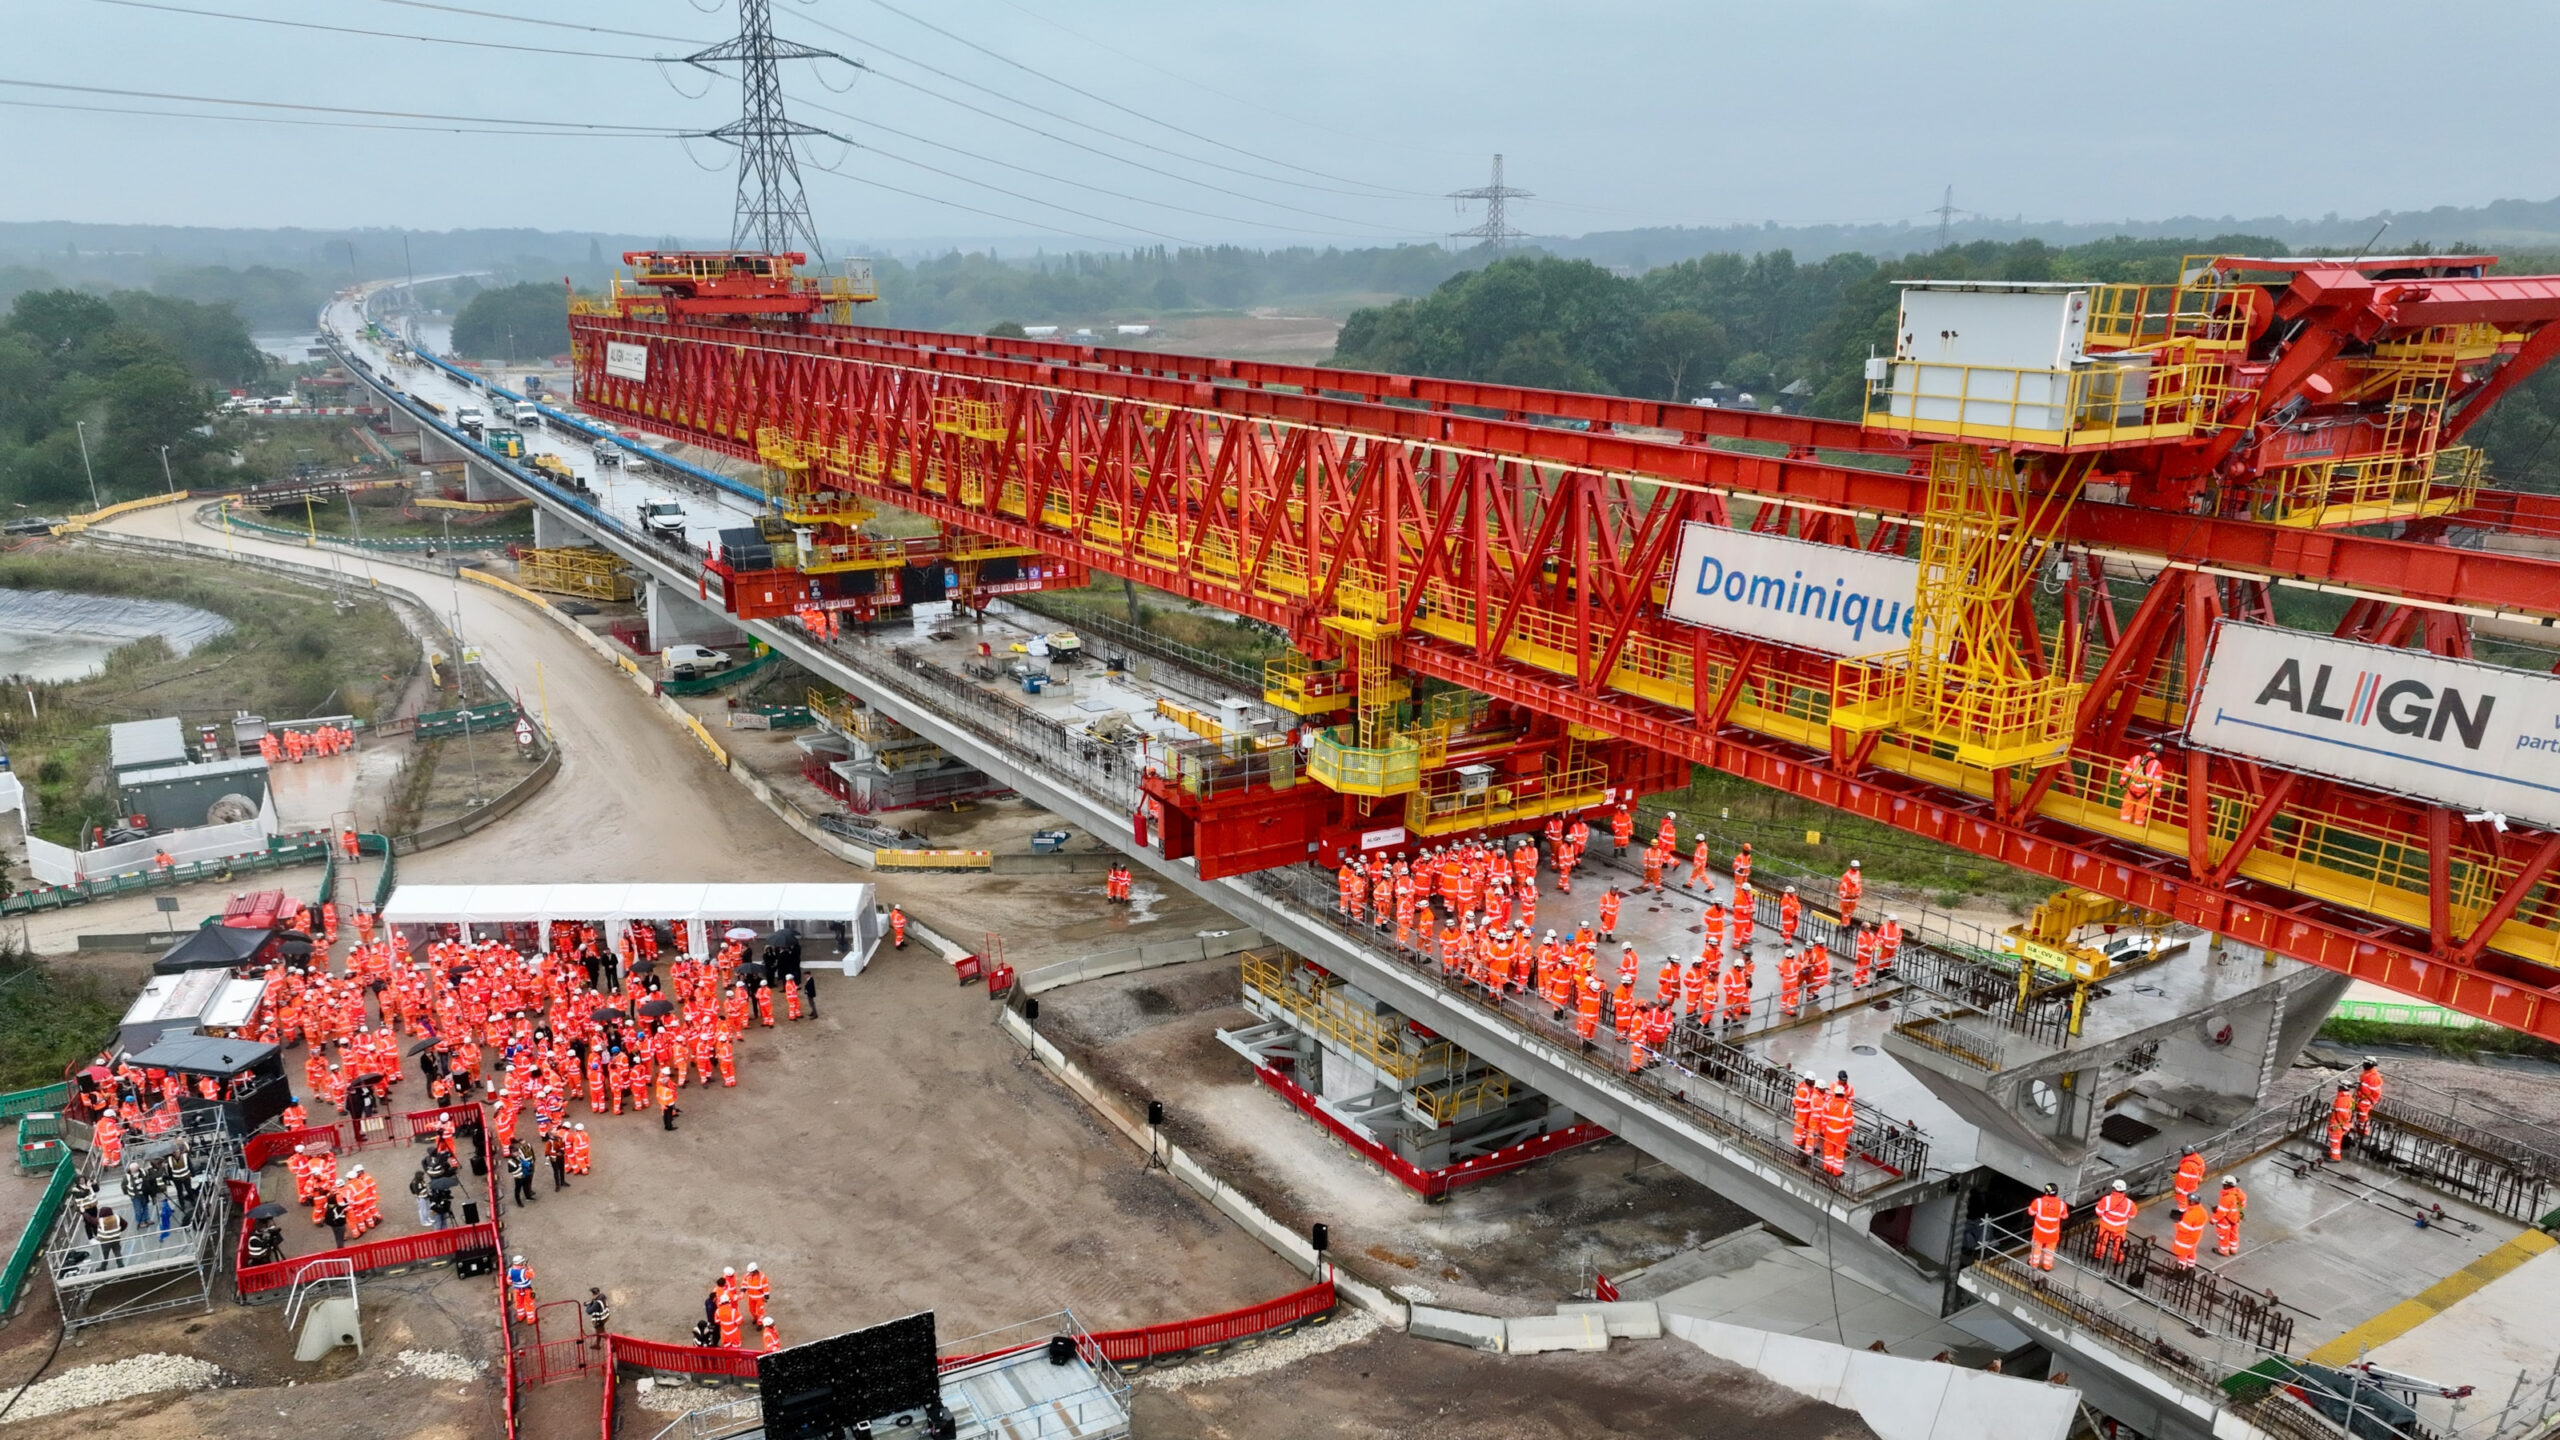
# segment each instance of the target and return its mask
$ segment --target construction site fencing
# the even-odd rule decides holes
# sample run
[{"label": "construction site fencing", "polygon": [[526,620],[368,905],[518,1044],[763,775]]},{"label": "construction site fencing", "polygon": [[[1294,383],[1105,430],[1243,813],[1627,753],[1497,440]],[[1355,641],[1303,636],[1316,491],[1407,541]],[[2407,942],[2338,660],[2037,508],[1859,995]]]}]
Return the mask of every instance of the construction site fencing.
[{"label": "construction site fencing", "polygon": [[56,1164],[36,1205],[14,1245],[5,1269],[0,1271],[0,1323],[13,1312],[29,1276],[42,1255],[75,1177],[77,1166],[71,1163]]},{"label": "construction site fencing", "polygon": [[2283,1353],[2292,1345],[2297,1321],[2273,1292],[2249,1289],[2229,1281],[2210,1268],[2178,1265],[2168,1246],[2151,1236],[2128,1233],[2121,1248],[2101,1246],[2102,1232],[2093,1220],[2084,1220],[2064,1232],[2060,1254],[2098,1274],[2106,1276],[2186,1320],[2265,1351]]},{"label": "construction site fencing", "polygon": [[330,842],[324,834],[270,837],[265,850],[125,872],[117,875],[61,884],[37,884],[0,899],[0,915],[26,914],[49,909],[59,909],[93,900],[205,881],[226,883],[240,875],[322,862],[330,855]]},{"label": "construction site fencing", "polygon": [[2063,1315],[2080,1330],[2108,1342],[2147,1367],[2167,1370],[2193,1392],[2220,1402],[2224,1381],[2266,1360],[2265,1348],[2180,1321],[2172,1329],[2165,1308],[2118,1284],[2112,1276],[2085,1270],[2074,1260],[2062,1259],[2051,1273],[2028,1264],[2027,1235],[2013,1226],[1994,1224],[1990,1231],[1990,1245],[1970,1269],[1978,1283],[1989,1282],[2029,1304]]},{"label": "construction site fencing", "polygon": [[[2451,1118],[2387,1099],[2374,1108],[2369,1132],[2352,1137],[2355,1148],[2365,1157],[2400,1169],[2482,1207],[2521,1222],[2538,1223],[2551,1211],[2553,1178],[2560,1173],[2560,1158],[2546,1150],[2482,1130]],[[2297,1108],[2311,1112],[2299,1130],[2305,1137],[2324,1140],[2330,1097],[2315,1091]]]},{"label": "construction site fencing", "polygon": [[530,544],[534,538],[532,530],[480,530],[467,528],[459,534],[419,537],[373,537],[350,534],[321,533],[308,528],[299,529],[248,519],[226,504],[220,522],[233,530],[292,541],[309,546],[314,544],[371,552],[410,553],[500,549],[510,544]]},{"label": "construction site fencing", "polygon": [[58,1110],[68,1101],[70,1090],[68,1081],[46,1086],[0,1094],[0,1121],[13,1120],[30,1112]]}]

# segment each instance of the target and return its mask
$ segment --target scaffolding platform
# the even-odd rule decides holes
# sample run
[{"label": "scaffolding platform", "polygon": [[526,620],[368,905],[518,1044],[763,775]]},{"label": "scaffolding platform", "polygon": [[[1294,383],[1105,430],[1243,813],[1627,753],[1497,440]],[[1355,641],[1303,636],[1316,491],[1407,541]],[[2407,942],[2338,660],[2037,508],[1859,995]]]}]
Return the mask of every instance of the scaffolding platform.
[{"label": "scaffolding platform", "polygon": [[[122,1163],[112,1171],[101,1171],[94,1150],[79,1155],[80,1178],[98,1191],[97,1205],[113,1208],[131,1225],[113,1257],[91,1236],[80,1211],[67,1205],[56,1220],[44,1254],[66,1335],[109,1321],[201,1305],[210,1313],[233,1223],[231,1183],[244,1177],[240,1140],[230,1133],[222,1106],[210,1106],[186,1113],[177,1129],[156,1137],[139,1137],[124,1146]],[[112,1183],[122,1173],[178,1151],[182,1146],[197,1187],[192,1212],[174,1216],[166,1233],[159,1228],[157,1206],[149,1212],[150,1224],[133,1223],[131,1202]]]}]

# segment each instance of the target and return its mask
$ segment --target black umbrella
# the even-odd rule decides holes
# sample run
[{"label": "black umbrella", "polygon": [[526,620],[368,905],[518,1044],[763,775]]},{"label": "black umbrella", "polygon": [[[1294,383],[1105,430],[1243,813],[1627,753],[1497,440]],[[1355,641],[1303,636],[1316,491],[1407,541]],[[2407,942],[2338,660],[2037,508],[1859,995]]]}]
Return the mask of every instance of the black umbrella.
[{"label": "black umbrella", "polygon": [[373,992],[379,992],[388,988],[389,980],[378,977],[367,982],[366,988]]},{"label": "black umbrella", "polygon": [[623,1009],[607,1006],[597,1008],[591,1011],[591,1019],[600,1022],[619,1020],[627,1018]]},{"label": "black umbrella", "polygon": [[438,1038],[431,1036],[414,1043],[406,1052],[409,1056],[414,1057],[437,1047],[442,1043]]},{"label": "black umbrella", "polygon": [[672,1013],[677,1007],[671,1002],[662,999],[645,1002],[638,1009],[643,1016],[656,1017]]},{"label": "black umbrella", "polygon": [[285,1214],[289,1207],[277,1202],[265,1202],[249,1209],[246,1213],[247,1217],[254,1220],[270,1219]]},{"label": "black umbrella", "polygon": [[766,980],[766,971],[761,964],[751,962],[737,967],[736,977],[739,981],[752,985]]},{"label": "black umbrella", "polygon": [[380,1073],[369,1073],[357,1077],[350,1083],[365,1085],[379,1084],[386,1077]]},{"label": "black umbrella", "polygon": [[458,1177],[449,1174],[433,1177],[428,1182],[428,1192],[437,1194],[448,1193],[458,1186]]},{"label": "black umbrella", "polygon": [[657,962],[653,959],[643,958],[632,961],[626,968],[630,971],[636,973],[643,973],[655,970]]}]

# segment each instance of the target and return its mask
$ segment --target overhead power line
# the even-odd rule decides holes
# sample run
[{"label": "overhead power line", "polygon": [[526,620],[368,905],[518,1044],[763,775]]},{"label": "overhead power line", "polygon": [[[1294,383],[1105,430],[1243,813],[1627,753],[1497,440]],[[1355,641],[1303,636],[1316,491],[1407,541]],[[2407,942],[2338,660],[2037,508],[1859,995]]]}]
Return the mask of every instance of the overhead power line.
[{"label": "overhead power line", "polygon": [[512,52],[582,58],[656,63],[658,58],[650,55],[588,51],[386,31],[155,3],[151,0],[92,0],[103,5],[322,32]]},{"label": "overhead power line", "polygon": [[977,115],[1088,154],[1181,183],[1258,204],[1388,236],[1400,236],[1405,232],[1262,197],[1190,176],[1081,142],[925,86],[862,62],[855,62],[863,71],[881,81],[905,88]]},{"label": "overhead power line", "polygon": [[[803,98],[798,103],[803,107],[836,116],[862,126],[977,161],[1026,174],[1055,178],[1049,171],[972,151],[926,136],[908,132],[862,116]],[[1137,204],[1230,223],[1332,238],[1339,232],[1278,224],[1204,210],[1079,182],[1076,188]],[[891,153],[849,139],[845,142],[885,156]],[[954,176],[970,183],[967,176]]]},{"label": "overhead power line", "polygon": [[439,3],[435,0],[378,0],[378,2],[416,9],[596,34],[661,41],[695,47],[706,43],[696,38],[592,25]]},{"label": "overhead power line", "polygon": [[[1184,163],[1222,171],[1262,182],[1327,193],[1350,195],[1357,199],[1384,199],[1373,190],[1353,191],[1270,175],[1217,161],[1199,158],[1135,137],[1129,136],[1027,101],[924,62],[888,49],[865,37],[858,35],[810,15],[803,14],[800,18],[822,29],[854,42],[867,50],[880,54],[971,90],[979,92],[1037,114],[1072,125],[1099,135],[1166,156]],[[1346,220],[1342,217],[1325,215],[1321,212],[1301,211],[1343,223],[1363,223]],[[1172,178],[1183,179],[1186,183],[1207,184],[1175,173]],[[948,96],[936,95],[950,103],[964,103],[951,100]],[[1282,205],[1276,201],[1260,201],[1267,204]],[[1021,124],[1008,119],[1007,123]],[[1229,191],[1227,193],[1238,194],[1242,192]],[[912,86],[921,90],[925,87]],[[1123,163],[1137,163],[1123,160]],[[1095,153],[1108,154],[1097,150]],[[1160,171],[1158,173],[1174,174]],[[1282,208],[1298,208],[1288,206]],[[1255,199],[1259,197],[1246,196]]]},{"label": "overhead power line", "polygon": [[523,127],[545,133],[583,133],[673,138],[690,132],[665,127],[620,125],[602,122],[565,122],[482,116],[461,116],[430,112],[410,112],[258,100],[46,82],[0,77],[0,87],[187,103],[311,113]]},{"label": "overhead power line", "polygon": [[1126,243],[1127,235],[1113,236],[1061,229],[1053,225],[954,201],[888,184],[834,166],[820,165],[813,161],[810,168],[883,191],[1028,228],[1040,232],[1058,234],[1110,244]]},{"label": "overhead power line", "polygon": [[1138,110],[1058,78],[882,0],[870,0],[875,6],[1009,67],[1121,113],[1197,141],[1268,164],[1342,184],[1364,187],[1375,198],[1432,198],[1420,192],[1405,190],[1318,170],[1232,144]]},{"label": "overhead power line", "polygon": [[175,111],[30,100],[0,99],[0,106],[12,108],[177,119],[202,122],[239,123],[400,133],[535,136],[563,139],[660,140],[667,137],[651,134],[568,134],[546,129],[505,128],[459,124],[392,124],[367,121],[314,119],[279,116]]},{"label": "overhead power line", "polygon": [[853,148],[997,194],[1102,224],[1121,226],[1130,232],[1189,246],[1201,246],[1203,242],[1137,225],[1118,219],[1081,210],[1050,200],[1016,191],[859,142],[832,132],[821,132]]}]

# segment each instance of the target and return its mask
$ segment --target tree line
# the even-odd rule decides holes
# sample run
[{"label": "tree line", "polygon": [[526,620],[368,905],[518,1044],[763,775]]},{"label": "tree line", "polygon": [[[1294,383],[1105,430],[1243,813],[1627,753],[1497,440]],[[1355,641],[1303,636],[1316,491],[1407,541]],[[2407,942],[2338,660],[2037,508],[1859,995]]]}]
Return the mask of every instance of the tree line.
[{"label": "tree line", "polygon": [[271,367],[234,309],[134,290],[98,295],[52,288],[19,292],[0,326],[0,500],[31,509],[86,508],[93,472],[98,494],[108,502],[161,488],[201,486],[223,463],[211,427],[218,390],[255,384]]},{"label": "tree line", "polygon": [[[1354,311],[1339,334],[1334,364],[1354,368],[1685,401],[1703,399],[1854,420],[1862,411],[1865,360],[1892,351],[1898,280],[2160,283],[2175,280],[2182,257],[2204,253],[2283,255],[2287,248],[2266,236],[2224,235],[2201,240],[2121,237],[2060,248],[2035,240],[1972,243],[1887,261],[1847,253],[1800,265],[1787,253],[1709,255],[1633,275],[1545,255],[1511,256],[1454,275],[1425,295]],[[2486,449],[2496,484],[2560,491],[2560,367],[2547,367],[2511,394],[2465,438]],[[2560,271],[2560,252],[2521,252],[2504,257],[2499,268],[2516,274]]]}]

